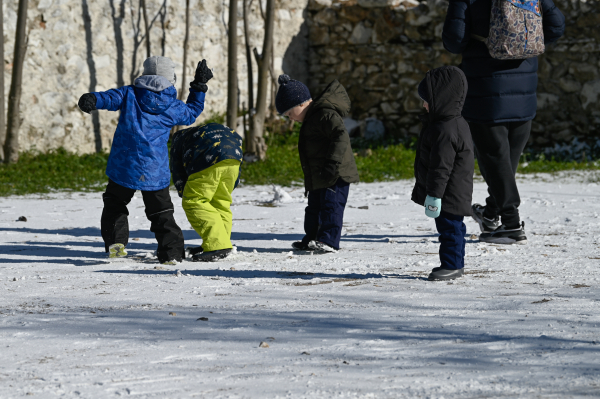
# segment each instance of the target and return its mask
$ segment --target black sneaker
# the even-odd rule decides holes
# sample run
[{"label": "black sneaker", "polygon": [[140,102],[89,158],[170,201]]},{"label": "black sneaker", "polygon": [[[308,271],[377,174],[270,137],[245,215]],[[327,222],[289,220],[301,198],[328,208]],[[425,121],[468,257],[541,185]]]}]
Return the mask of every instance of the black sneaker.
[{"label": "black sneaker", "polygon": [[464,275],[464,269],[444,269],[440,267],[435,267],[429,275],[428,278],[429,281],[438,281],[453,280]]},{"label": "black sneaker", "polygon": [[301,241],[295,241],[297,242],[293,242],[291,246],[295,250],[307,251],[310,250],[310,249],[307,244],[305,244]]},{"label": "black sneaker", "polygon": [[230,249],[226,249],[207,252],[203,252],[192,256],[192,261],[197,262],[214,262],[227,257],[231,254],[232,250],[230,247]]},{"label": "black sneaker", "polygon": [[489,219],[483,216],[485,210],[485,206],[480,204],[476,203],[472,205],[472,217],[479,225],[482,233],[488,233],[494,231],[499,228],[501,224],[497,215],[494,219]]},{"label": "black sneaker", "polygon": [[508,229],[503,225],[502,225],[494,231],[490,232],[482,233],[479,237],[480,241],[488,243],[501,244],[527,244],[527,238],[525,234],[524,227],[524,222],[522,222],[520,228]]}]

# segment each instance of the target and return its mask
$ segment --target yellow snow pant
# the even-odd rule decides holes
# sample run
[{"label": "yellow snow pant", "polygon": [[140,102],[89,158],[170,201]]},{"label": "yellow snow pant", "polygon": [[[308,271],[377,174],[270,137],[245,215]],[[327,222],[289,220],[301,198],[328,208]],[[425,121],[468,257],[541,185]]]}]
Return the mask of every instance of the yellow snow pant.
[{"label": "yellow snow pant", "polygon": [[188,219],[194,229],[203,239],[202,249],[206,252],[232,248],[231,240],[232,214],[230,207],[232,200],[231,194],[234,189],[239,173],[240,161],[232,159],[228,159],[220,162],[206,169],[189,176],[183,192],[182,205]]}]

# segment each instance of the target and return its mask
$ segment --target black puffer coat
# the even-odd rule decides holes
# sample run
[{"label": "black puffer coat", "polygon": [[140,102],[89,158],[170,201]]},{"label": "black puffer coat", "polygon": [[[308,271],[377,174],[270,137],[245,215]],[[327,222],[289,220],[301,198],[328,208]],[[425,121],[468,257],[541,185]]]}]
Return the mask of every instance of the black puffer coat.
[{"label": "black puffer coat", "polygon": [[[342,119],[349,113],[351,103],[344,87],[335,79],[311,104],[301,128],[298,146],[301,164],[304,174],[306,191],[310,191],[330,187],[335,184],[338,178],[342,178],[346,183],[355,183],[359,181],[359,177],[350,142],[350,138]],[[325,178],[320,174],[327,161],[335,161],[338,165],[337,173],[330,179]]]},{"label": "black puffer coat", "polygon": [[[492,0],[450,0],[442,35],[444,47],[452,53],[462,54],[461,68],[467,77],[469,84],[469,89],[463,112],[465,119],[471,122],[488,124],[530,120],[535,117],[537,108],[536,94],[538,79],[538,57],[521,60],[498,60],[491,57],[488,49],[484,43],[471,38],[472,33],[486,38],[489,34],[491,4]],[[551,0],[541,0],[545,44],[557,41],[563,35],[565,28],[565,17]]]},{"label": "black puffer coat", "polygon": [[416,157],[414,166],[416,181],[411,200],[423,206],[427,195],[443,199],[441,210],[459,216],[470,216],[473,186],[474,156],[472,140],[468,124],[461,115],[468,87],[464,73],[456,67],[446,66],[429,71],[426,76],[429,104],[429,114],[422,117],[424,125],[418,140]]}]

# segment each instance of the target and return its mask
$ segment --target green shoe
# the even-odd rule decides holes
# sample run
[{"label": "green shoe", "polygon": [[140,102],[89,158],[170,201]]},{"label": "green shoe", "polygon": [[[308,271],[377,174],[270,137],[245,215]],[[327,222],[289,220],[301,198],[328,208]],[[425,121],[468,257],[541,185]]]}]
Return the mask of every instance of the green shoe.
[{"label": "green shoe", "polygon": [[169,260],[171,261],[162,262],[162,265],[172,266],[173,265],[177,265],[179,262],[176,260]]},{"label": "green shoe", "polygon": [[118,244],[113,244],[109,246],[109,258],[119,258],[127,256],[127,252],[125,250],[125,246],[122,244],[116,243]]}]

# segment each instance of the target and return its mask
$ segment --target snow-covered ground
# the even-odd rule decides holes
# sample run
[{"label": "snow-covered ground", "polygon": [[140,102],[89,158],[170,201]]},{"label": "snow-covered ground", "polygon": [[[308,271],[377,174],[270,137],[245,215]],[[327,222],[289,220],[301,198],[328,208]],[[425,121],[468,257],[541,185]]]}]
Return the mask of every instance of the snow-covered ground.
[{"label": "snow-covered ground", "polygon": [[[46,197],[0,198],[0,397],[66,397],[107,398],[119,395],[174,398],[416,398],[539,398],[600,397],[600,186],[589,182],[587,174],[564,174],[559,177],[521,177],[522,211],[530,244],[523,246],[501,246],[478,243],[476,222],[467,219],[466,277],[452,282],[427,282],[428,271],[438,264],[435,223],[423,215],[423,209],[410,202],[411,181],[352,185],[340,253],[321,255],[290,253],[290,242],[302,238],[304,198],[299,187],[274,207],[272,187],[245,187],[234,191],[234,240],[238,253],[223,262],[207,264],[187,262],[174,267],[161,266],[151,255],[156,247],[139,195],[131,202],[129,259],[107,260],[98,228],[102,205],[101,194],[57,194]],[[189,245],[200,245],[175,196],[176,216]],[[485,185],[477,181],[473,200],[484,201]],[[25,215],[27,222],[15,221]]]}]

